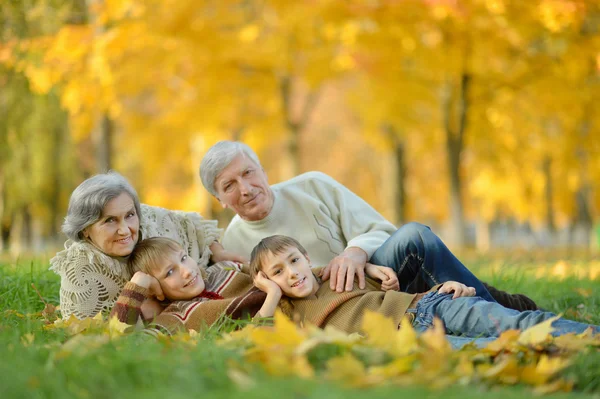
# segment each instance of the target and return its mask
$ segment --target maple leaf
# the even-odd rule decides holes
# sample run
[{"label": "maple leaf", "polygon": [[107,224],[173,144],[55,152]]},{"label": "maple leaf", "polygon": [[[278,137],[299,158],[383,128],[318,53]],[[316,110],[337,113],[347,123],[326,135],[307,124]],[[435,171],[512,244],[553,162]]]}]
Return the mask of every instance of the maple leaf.
[{"label": "maple leaf", "polygon": [[379,313],[371,311],[366,311],[362,320],[361,329],[366,335],[366,342],[369,344],[382,349],[391,349],[394,344],[392,337],[397,333],[397,327],[392,320]]},{"label": "maple leaf", "polygon": [[408,373],[414,370],[418,357],[415,353],[410,355],[395,359],[387,364],[382,366],[375,366],[370,369],[370,374],[374,376],[378,376],[382,377],[382,380],[386,380],[400,376]]},{"label": "maple leaf", "polygon": [[393,338],[394,346],[393,354],[397,356],[403,356],[408,354],[418,349],[418,339],[417,334],[413,327],[411,323],[407,322],[403,322],[399,330],[398,330]]},{"label": "maple leaf", "polygon": [[451,345],[446,338],[445,328],[442,321],[436,317],[433,321],[433,327],[428,329],[422,334],[420,338],[423,343],[430,349],[437,353],[436,356],[446,354],[452,351]]},{"label": "maple leaf", "polygon": [[128,329],[132,328],[132,326],[126,323],[122,322],[115,316],[113,316],[110,320],[108,324],[108,333],[110,337],[116,337],[124,334]]},{"label": "maple leaf", "polygon": [[258,347],[274,347],[272,346],[293,348],[304,340],[304,336],[299,331],[293,322],[284,314],[280,311],[277,311],[274,316],[274,327],[266,327],[256,328],[251,331],[251,341]]},{"label": "maple leaf", "polygon": [[502,356],[494,365],[483,374],[483,376],[489,379],[495,379],[505,384],[511,385],[516,384],[519,380],[520,375],[518,361],[514,356]]},{"label": "maple leaf", "polygon": [[239,388],[242,390],[248,390],[256,386],[256,382],[245,372],[237,368],[230,367],[227,371],[227,375],[232,382]]},{"label": "maple leaf", "polygon": [[54,355],[53,360],[59,360],[73,355],[84,356],[103,346],[110,341],[110,337],[105,334],[93,334],[87,335],[79,334],[72,337],[64,343],[58,351]]},{"label": "maple leaf", "polygon": [[489,343],[483,350],[483,352],[492,354],[496,355],[501,352],[506,351],[513,351],[518,340],[521,334],[521,330],[507,330],[502,332],[499,337],[495,340]]},{"label": "maple leaf", "polygon": [[518,343],[522,345],[536,346],[548,341],[550,335],[555,329],[550,325],[555,321],[559,319],[561,315],[556,316],[546,320],[523,331],[518,339]]},{"label": "maple leaf", "polygon": [[21,338],[21,342],[25,348],[32,345],[35,339],[35,335],[31,333],[25,333]]},{"label": "maple leaf", "polygon": [[344,382],[353,386],[359,386],[364,383],[365,369],[364,365],[352,355],[346,352],[344,355],[331,359],[327,363],[327,377],[332,380]]}]

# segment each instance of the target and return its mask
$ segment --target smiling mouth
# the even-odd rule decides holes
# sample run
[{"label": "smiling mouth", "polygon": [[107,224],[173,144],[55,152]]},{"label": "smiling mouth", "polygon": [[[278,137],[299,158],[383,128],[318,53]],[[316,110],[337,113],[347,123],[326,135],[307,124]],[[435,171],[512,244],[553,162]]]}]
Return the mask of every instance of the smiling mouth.
[{"label": "smiling mouth", "polygon": [[251,199],[245,202],[245,204],[247,204],[251,203],[257,199],[260,194],[261,193],[257,194]]},{"label": "smiling mouth", "polygon": [[197,275],[193,278],[187,283],[183,286],[184,288],[196,282],[196,281],[198,277],[198,275]]},{"label": "smiling mouth", "polygon": [[306,280],[306,277],[304,277],[295,283],[290,286],[293,288],[298,287],[300,285]]},{"label": "smiling mouth", "polygon": [[129,236],[122,239],[116,240],[114,241],[120,244],[123,244],[128,243],[131,239],[133,237]]}]

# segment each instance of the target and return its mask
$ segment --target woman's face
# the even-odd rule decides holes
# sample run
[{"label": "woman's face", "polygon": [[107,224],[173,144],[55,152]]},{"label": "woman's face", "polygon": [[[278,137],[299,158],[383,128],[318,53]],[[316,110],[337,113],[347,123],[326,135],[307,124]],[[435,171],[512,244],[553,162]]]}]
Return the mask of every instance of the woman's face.
[{"label": "woman's face", "polygon": [[104,208],[100,218],[97,222],[86,228],[83,232],[84,236],[90,240],[107,255],[112,256],[127,256],[131,254],[138,240],[139,224],[139,220],[133,199],[125,192],[119,195],[108,202]]}]

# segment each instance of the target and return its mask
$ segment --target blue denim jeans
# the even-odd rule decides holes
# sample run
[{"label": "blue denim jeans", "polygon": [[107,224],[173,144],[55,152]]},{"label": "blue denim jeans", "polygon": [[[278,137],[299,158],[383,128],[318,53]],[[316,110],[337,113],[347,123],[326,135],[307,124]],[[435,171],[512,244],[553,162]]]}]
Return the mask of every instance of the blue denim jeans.
[{"label": "blue denim jeans", "polygon": [[[440,294],[432,292],[424,296],[417,304],[416,310],[409,310],[415,313],[414,328],[421,333],[432,326],[434,317],[440,318],[444,324],[449,340],[453,347],[458,348],[469,342],[475,342],[476,345],[481,346],[495,339],[504,331],[511,329],[524,330],[557,315],[550,312],[534,311],[519,311],[507,308],[497,303],[487,301],[479,297],[463,297],[452,300],[452,294]],[[577,322],[560,318],[552,323],[554,330],[551,335],[557,336],[569,333],[581,333],[591,326],[596,334],[600,332],[600,327]]]},{"label": "blue denim jeans", "polygon": [[433,233],[429,227],[416,223],[409,223],[404,225],[393,234],[373,255],[370,259],[370,263],[390,267],[396,271],[400,284],[400,291],[411,293],[427,292],[434,285],[448,281],[457,281],[476,289],[476,295],[490,302],[496,302],[482,283],[454,256],[443,242]]}]

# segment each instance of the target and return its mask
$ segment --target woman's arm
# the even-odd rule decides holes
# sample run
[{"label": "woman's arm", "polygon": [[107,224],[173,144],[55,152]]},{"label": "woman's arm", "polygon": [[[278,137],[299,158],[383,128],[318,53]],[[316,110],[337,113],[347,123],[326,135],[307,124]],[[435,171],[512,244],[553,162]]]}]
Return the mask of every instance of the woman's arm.
[{"label": "woman's arm", "polygon": [[210,249],[212,253],[211,260],[216,263],[223,261],[229,261],[238,262],[244,264],[248,264],[249,260],[245,257],[226,250],[219,242],[215,241],[210,245]]},{"label": "woman's arm", "polygon": [[85,242],[78,242],[66,241],[65,250],[59,252],[50,261],[50,269],[60,276],[60,306],[63,319],[67,319],[71,316],[81,319],[92,317],[103,311],[110,311],[124,286],[131,276],[125,265],[117,260],[97,251]]}]

